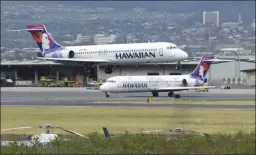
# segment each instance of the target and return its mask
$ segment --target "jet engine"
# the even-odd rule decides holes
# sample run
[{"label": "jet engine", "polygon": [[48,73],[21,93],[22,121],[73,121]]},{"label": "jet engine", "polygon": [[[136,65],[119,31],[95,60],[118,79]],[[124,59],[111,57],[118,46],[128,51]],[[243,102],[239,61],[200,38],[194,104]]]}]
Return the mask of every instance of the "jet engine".
[{"label": "jet engine", "polygon": [[68,58],[74,58],[75,54],[73,50],[70,50],[68,54]]},{"label": "jet engine", "polygon": [[188,83],[186,79],[183,79],[182,82],[182,86],[187,87],[188,85]]},{"label": "jet engine", "polygon": [[185,78],[181,80],[181,86],[185,87],[199,85],[203,84],[203,81],[198,81],[194,79],[190,78]]}]

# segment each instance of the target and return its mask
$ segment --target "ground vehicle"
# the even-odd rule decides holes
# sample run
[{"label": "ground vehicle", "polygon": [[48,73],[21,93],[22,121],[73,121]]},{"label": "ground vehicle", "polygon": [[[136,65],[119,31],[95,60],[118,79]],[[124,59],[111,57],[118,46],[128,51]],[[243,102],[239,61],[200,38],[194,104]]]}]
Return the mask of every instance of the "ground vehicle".
[{"label": "ground vehicle", "polygon": [[195,89],[195,92],[209,92],[208,88],[200,87],[202,88]]},{"label": "ground vehicle", "polygon": [[14,85],[14,83],[12,79],[7,79],[5,73],[3,72],[1,72],[1,87],[13,87]]}]

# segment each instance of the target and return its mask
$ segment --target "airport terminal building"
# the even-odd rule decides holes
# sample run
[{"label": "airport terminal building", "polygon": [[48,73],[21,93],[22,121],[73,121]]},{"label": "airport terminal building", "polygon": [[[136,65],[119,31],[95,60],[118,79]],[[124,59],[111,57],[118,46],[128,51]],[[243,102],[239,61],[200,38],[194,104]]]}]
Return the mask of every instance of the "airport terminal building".
[{"label": "airport terminal building", "polygon": [[[110,77],[115,76],[144,75],[175,75],[188,74],[193,71],[199,62],[200,61],[181,62],[181,66],[180,70],[176,70],[175,67],[176,63],[146,64],[134,65],[124,66],[126,65],[118,66],[114,66],[112,74],[106,74],[104,70],[106,66],[100,66],[96,67],[93,73],[89,75],[85,75],[85,68],[82,66],[69,66],[58,63],[55,63],[51,61],[37,60],[25,60],[21,61],[1,61],[1,72],[5,72],[6,78],[11,78],[18,85],[33,85],[37,84],[40,79],[40,77],[44,76],[48,77],[57,81],[67,78],[70,80],[74,80],[77,75],[89,78],[84,78],[86,85],[91,81],[103,80],[103,82]],[[213,84],[217,85],[228,84],[247,85],[248,84],[252,85],[256,82],[249,80],[255,78],[255,62],[233,61],[234,62],[229,62],[213,64],[209,70],[208,74],[209,84]],[[248,78],[248,73],[250,74],[250,78]]]}]

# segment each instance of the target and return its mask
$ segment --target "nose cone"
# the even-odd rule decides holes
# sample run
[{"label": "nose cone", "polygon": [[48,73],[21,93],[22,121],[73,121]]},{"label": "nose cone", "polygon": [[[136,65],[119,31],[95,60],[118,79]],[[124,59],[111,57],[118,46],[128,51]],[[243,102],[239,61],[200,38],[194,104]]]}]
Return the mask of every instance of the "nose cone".
[{"label": "nose cone", "polygon": [[182,56],[180,57],[183,59],[187,59],[188,57],[188,55],[185,51],[181,50],[182,55],[181,53]]}]

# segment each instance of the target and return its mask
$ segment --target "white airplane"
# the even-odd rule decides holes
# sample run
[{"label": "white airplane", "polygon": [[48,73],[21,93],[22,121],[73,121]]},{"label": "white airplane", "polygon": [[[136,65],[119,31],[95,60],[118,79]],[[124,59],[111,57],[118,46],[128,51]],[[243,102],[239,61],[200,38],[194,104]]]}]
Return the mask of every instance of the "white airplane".
[{"label": "white airplane", "polygon": [[[40,126],[38,127],[41,128],[45,129],[45,133],[42,133],[28,136],[27,139],[28,140],[18,141],[8,141],[4,140],[3,142],[1,139],[1,147],[7,147],[16,142],[19,145],[23,145],[29,147],[31,147],[38,143],[45,145],[50,143],[51,142],[55,140],[60,139],[60,137],[56,134],[51,133],[51,129],[60,129],[66,132],[80,136],[81,137],[88,138],[90,138],[77,132],[65,129],[60,127],[56,127],[49,124],[44,124],[46,125]],[[22,127],[14,128],[4,129],[0,131],[2,132],[7,131],[11,131],[23,129],[30,129],[34,127],[29,126],[27,127]],[[61,137],[61,140],[66,141],[69,139],[62,139]]]},{"label": "white airplane", "polygon": [[[208,82],[206,77],[205,77],[208,70],[213,61],[220,62],[231,61],[233,60],[215,60],[213,56],[206,56],[201,58],[200,62],[197,66],[193,72],[187,75],[168,75],[146,76],[115,76],[110,78],[104,83],[100,86],[100,90],[106,94],[106,97],[110,97],[110,93],[117,93],[140,92],[152,92],[153,97],[158,97],[158,92],[169,92],[168,95],[170,97],[180,98],[180,95],[173,93],[176,91],[180,91],[193,89],[197,89],[201,86]],[[204,86],[204,88],[215,88],[215,86]]]},{"label": "white airplane", "polygon": [[41,51],[38,53],[37,58],[47,60],[53,61],[61,63],[70,63],[68,64],[76,63],[83,64],[90,73],[92,68],[98,65],[107,65],[105,72],[107,74],[111,74],[114,65],[134,64],[143,63],[158,63],[173,62],[177,62],[176,70],[180,68],[179,62],[188,58],[188,54],[179,48],[174,44],[166,42],[139,43],[125,44],[113,44],[101,45],[79,46],[69,46],[65,47],[57,43],[49,33],[44,25],[38,24],[40,25],[28,25],[27,29],[17,30],[8,30],[11,31],[26,31],[30,32]]}]

